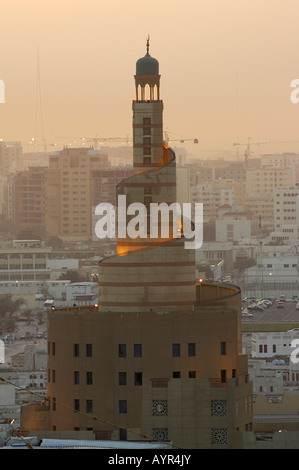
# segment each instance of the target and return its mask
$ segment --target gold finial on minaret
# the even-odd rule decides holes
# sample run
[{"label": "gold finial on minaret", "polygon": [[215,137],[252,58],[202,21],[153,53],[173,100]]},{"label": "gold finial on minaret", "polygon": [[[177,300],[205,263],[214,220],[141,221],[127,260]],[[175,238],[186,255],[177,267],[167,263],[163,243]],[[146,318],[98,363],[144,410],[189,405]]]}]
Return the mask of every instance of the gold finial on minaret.
[{"label": "gold finial on minaret", "polygon": [[146,43],[147,50],[147,54],[145,55],[149,55],[149,43],[150,37],[148,34],[147,41],[147,45]]}]

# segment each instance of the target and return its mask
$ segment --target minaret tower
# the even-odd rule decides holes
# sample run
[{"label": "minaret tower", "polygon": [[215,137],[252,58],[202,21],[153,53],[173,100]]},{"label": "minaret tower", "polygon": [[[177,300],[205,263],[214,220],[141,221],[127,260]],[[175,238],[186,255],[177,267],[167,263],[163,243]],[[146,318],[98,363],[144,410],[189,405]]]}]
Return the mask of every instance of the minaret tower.
[{"label": "minaret tower", "polygon": [[134,157],[133,165],[136,174],[142,173],[150,169],[162,167],[163,162],[163,103],[160,99],[160,85],[159,64],[158,60],[150,56],[149,49],[149,37],[147,37],[146,55],[138,60],[136,64],[135,86],[136,94],[133,104],[133,135]]},{"label": "minaret tower", "polygon": [[[170,207],[176,204],[176,170],[175,153],[163,141],[163,103],[160,97],[160,78],[158,61],[150,56],[148,37],[145,56],[137,60],[135,77],[136,96],[132,104],[133,112],[133,159],[134,175],[120,182],[117,187],[117,196],[125,196],[126,212],[118,204],[117,228],[124,225],[128,228],[136,219],[135,215],[126,211],[132,203],[139,203],[145,211],[142,215],[142,222],[146,218],[143,229],[137,237],[131,237],[130,233],[120,234],[117,229],[117,256],[105,259],[99,264],[100,292],[99,308],[105,308],[109,311],[148,311],[156,308],[160,310],[193,309],[195,300],[195,259],[194,250],[185,250],[184,240],[178,237],[180,223],[175,212],[170,210],[167,219],[153,217],[151,210],[153,205]],[[157,236],[153,236],[151,231],[154,227]]]}]

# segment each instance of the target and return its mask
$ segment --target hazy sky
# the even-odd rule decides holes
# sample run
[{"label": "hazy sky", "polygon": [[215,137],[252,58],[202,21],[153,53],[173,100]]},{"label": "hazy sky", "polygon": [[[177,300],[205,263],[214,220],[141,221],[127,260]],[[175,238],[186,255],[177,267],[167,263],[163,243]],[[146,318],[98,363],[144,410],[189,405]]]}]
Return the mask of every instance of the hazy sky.
[{"label": "hazy sky", "polygon": [[291,80],[299,77],[299,0],[21,0],[0,0],[0,79],[4,80],[6,88],[5,103],[0,105],[0,139],[30,141],[35,132],[37,60],[37,47],[39,51],[44,133],[48,144],[55,142],[62,143],[58,136],[115,137],[132,136],[132,101],[134,97],[134,77],[136,60],[146,54],[146,36],[150,34],[150,54],[159,60],[161,77],[161,97],[164,102],[164,128],[173,136],[199,139],[198,149],[234,149],[233,142],[238,141],[246,142],[249,136],[254,141],[298,141],[292,144],[264,145],[253,150],[260,152],[293,150],[299,152],[299,104],[290,103]]}]

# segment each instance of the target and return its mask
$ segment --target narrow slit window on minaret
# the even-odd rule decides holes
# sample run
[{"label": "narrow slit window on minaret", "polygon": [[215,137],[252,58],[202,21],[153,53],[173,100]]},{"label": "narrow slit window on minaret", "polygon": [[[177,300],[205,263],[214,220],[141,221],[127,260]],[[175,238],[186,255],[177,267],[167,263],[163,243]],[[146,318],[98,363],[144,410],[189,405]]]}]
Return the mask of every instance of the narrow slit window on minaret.
[{"label": "narrow slit window on minaret", "polygon": [[152,202],[152,196],[145,196],[144,199],[144,204],[145,206],[149,211],[150,205]]},{"label": "narrow slit window on minaret", "polygon": [[143,134],[146,135],[151,135],[151,128],[149,127],[145,127],[143,130]]},{"label": "narrow slit window on minaret", "polygon": [[151,157],[144,157],[143,160],[143,164],[146,165],[150,165],[151,163]]},{"label": "narrow slit window on minaret", "polygon": [[151,155],[151,148],[149,147],[143,147],[143,155]]},{"label": "narrow slit window on minaret", "polygon": [[144,117],[143,120],[143,124],[147,125],[145,124],[151,124],[151,118],[149,117]]}]

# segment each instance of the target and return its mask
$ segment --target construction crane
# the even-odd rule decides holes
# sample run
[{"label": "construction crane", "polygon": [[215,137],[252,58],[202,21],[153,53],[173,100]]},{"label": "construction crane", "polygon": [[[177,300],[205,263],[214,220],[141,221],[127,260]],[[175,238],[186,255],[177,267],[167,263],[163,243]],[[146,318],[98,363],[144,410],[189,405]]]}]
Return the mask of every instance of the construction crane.
[{"label": "construction crane", "polygon": [[60,136],[55,138],[60,139],[67,139],[68,141],[73,140],[73,144],[79,142],[84,145],[87,143],[91,143],[92,142],[95,149],[99,148],[98,147],[98,143],[111,142],[117,142],[126,143],[128,146],[132,141],[132,139],[127,136],[128,137],[86,137],[88,138],[82,137],[62,137]]},{"label": "construction crane", "polygon": [[[66,139],[68,140],[73,139],[75,143],[79,141],[84,144],[86,143],[90,143],[92,142],[95,149],[99,148],[98,147],[98,143],[102,143],[117,142],[125,143],[128,145],[132,143],[133,139],[128,136],[126,137],[90,137],[86,138],[82,137],[57,137],[55,138],[62,139]],[[190,138],[170,139],[167,132],[165,132],[165,141],[168,145],[169,142],[173,142],[177,141],[183,143],[187,141],[193,141],[193,143],[198,143],[198,139],[196,138],[188,139]]]},{"label": "construction crane", "polygon": [[248,167],[248,159],[251,155],[251,145],[258,145],[263,144],[270,143],[269,141],[259,142],[251,142],[251,137],[248,137],[248,142],[246,143],[233,143],[234,146],[239,146],[246,145],[246,148],[244,153],[245,159],[245,169],[249,168]]},{"label": "construction crane", "polygon": [[185,138],[183,137],[179,139],[173,139],[169,137],[169,134],[166,130],[164,133],[164,139],[167,145],[170,142],[174,142],[176,141],[181,143],[185,143],[187,141],[193,141],[194,144],[198,143],[198,139],[196,138]]},{"label": "construction crane", "polygon": [[25,147],[33,149],[33,148],[42,147],[45,153],[47,153],[48,149],[48,147],[57,147],[57,144],[55,143],[47,143],[45,139],[43,139],[43,142],[37,142],[34,137],[28,142],[22,142],[22,147]]},{"label": "construction crane", "polygon": [[245,159],[245,169],[249,168],[248,167],[248,159],[251,155],[251,145],[273,144],[290,143],[294,143],[299,142],[299,141],[272,141],[268,140],[257,142],[253,142],[251,141],[251,137],[248,137],[248,142],[246,143],[233,143],[234,146],[239,146],[246,145],[246,149],[244,153]]}]

